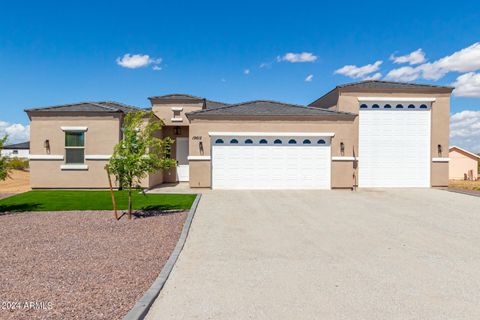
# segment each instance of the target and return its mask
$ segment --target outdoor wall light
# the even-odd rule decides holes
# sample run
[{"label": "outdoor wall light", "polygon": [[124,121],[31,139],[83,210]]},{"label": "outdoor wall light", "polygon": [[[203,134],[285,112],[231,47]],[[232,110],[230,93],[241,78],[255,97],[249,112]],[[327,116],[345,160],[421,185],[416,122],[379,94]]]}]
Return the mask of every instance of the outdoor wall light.
[{"label": "outdoor wall light", "polygon": [[174,129],[174,134],[177,135],[177,136],[182,134],[182,131],[180,126],[176,126]]},{"label": "outdoor wall light", "polygon": [[340,145],[340,150],[341,156],[344,156],[345,150],[345,146],[343,142],[341,142]]},{"label": "outdoor wall light", "polygon": [[48,139],[47,138],[44,142],[44,148],[45,148],[47,153],[50,153],[50,143]]},{"label": "outdoor wall light", "polygon": [[438,156],[441,157],[442,155],[442,145],[438,144],[437,148],[438,152]]},{"label": "outdoor wall light", "polygon": [[203,142],[201,141],[199,141],[199,150],[201,155],[205,154],[204,153]]}]

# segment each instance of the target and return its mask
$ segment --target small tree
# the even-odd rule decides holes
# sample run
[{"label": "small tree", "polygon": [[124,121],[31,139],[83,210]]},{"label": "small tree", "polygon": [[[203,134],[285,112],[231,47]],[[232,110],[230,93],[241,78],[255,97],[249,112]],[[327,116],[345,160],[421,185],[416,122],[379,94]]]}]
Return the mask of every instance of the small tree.
[{"label": "small tree", "polygon": [[153,173],[159,170],[167,169],[175,165],[175,160],[170,158],[170,152],[173,141],[170,137],[162,139],[155,137],[155,133],[163,127],[163,123],[150,112],[129,112],[124,119],[123,130],[123,139],[115,146],[113,154],[108,165],[108,171],[115,176],[118,186],[128,190],[128,213],[130,220],[132,213],[132,191],[140,188],[140,184],[142,179],[146,178],[149,173]]},{"label": "small tree", "polygon": [[[4,181],[7,177],[9,177],[10,168],[8,158],[0,154],[0,181]],[[9,136],[4,136],[4,137],[0,139],[0,150],[2,150],[5,142],[7,141],[8,137]]]}]

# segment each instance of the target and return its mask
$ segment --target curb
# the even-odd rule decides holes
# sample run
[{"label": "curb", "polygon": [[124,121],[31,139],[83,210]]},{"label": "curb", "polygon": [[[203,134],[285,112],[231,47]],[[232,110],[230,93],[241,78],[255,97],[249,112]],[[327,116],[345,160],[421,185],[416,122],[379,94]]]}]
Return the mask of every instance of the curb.
[{"label": "curb", "polygon": [[178,241],[172,253],[162,269],[160,273],[151,286],[145,293],[136,303],[134,306],[122,320],[143,320],[147,314],[151,306],[159,294],[166,282],[182,250],[187,238],[191,224],[201,197],[201,193],[197,195],[188,214],[183,228]]},{"label": "curb", "polygon": [[475,190],[470,190],[455,188],[447,188],[443,190],[445,190],[450,192],[462,194],[476,197],[480,197],[480,192]]}]

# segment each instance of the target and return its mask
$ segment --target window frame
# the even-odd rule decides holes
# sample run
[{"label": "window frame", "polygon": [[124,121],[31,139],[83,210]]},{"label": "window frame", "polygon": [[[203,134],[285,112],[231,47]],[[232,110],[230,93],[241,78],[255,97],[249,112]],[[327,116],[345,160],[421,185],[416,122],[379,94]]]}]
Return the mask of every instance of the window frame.
[{"label": "window frame", "polygon": [[[86,136],[85,131],[73,130],[65,130],[64,132],[65,142],[64,140],[65,158],[65,165],[84,165],[85,163],[85,154]],[[82,135],[83,135],[83,145],[81,146],[67,146],[67,135],[72,133],[78,133]],[[82,150],[83,152],[82,162],[68,162],[68,158],[67,154],[69,150]]]}]

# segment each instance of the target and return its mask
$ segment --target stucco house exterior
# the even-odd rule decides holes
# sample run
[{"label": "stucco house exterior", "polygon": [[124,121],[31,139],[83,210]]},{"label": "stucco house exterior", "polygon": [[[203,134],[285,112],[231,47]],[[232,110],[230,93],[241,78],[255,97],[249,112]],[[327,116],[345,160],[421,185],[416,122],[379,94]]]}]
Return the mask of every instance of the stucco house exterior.
[{"label": "stucco house exterior", "polygon": [[[234,104],[212,101],[205,98],[182,94],[174,94],[150,97],[151,110],[165,124],[158,136],[168,136],[175,140],[171,156],[177,160],[178,167],[151,175],[143,183],[146,188],[169,182],[187,182],[193,187],[220,189],[322,189],[362,187],[435,187],[448,185],[448,160],[449,120],[451,87],[369,80],[337,86],[332,90],[306,106],[273,101],[252,101]],[[122,122],[126,113],[139,109],[114,102],[87,102],[75,104],[25,110],[31,121],[31,188],[106,188],[108,183],[104,167],[121,135]]]},{"label": "stucco house exterior", "polygon": [[6,157],[13,158],[28,159],[29,157],[29,148],[30,144],[28,140],[27,142],[24,142],[6,145],[1,149],[1,155]]},{"label": "stucco house exterior", "polygon": [[449,149],[449,178],[452,180],[478,180],[478,164],[480,160],[480,156],[459,147],[455,146],[451,146]]}]

